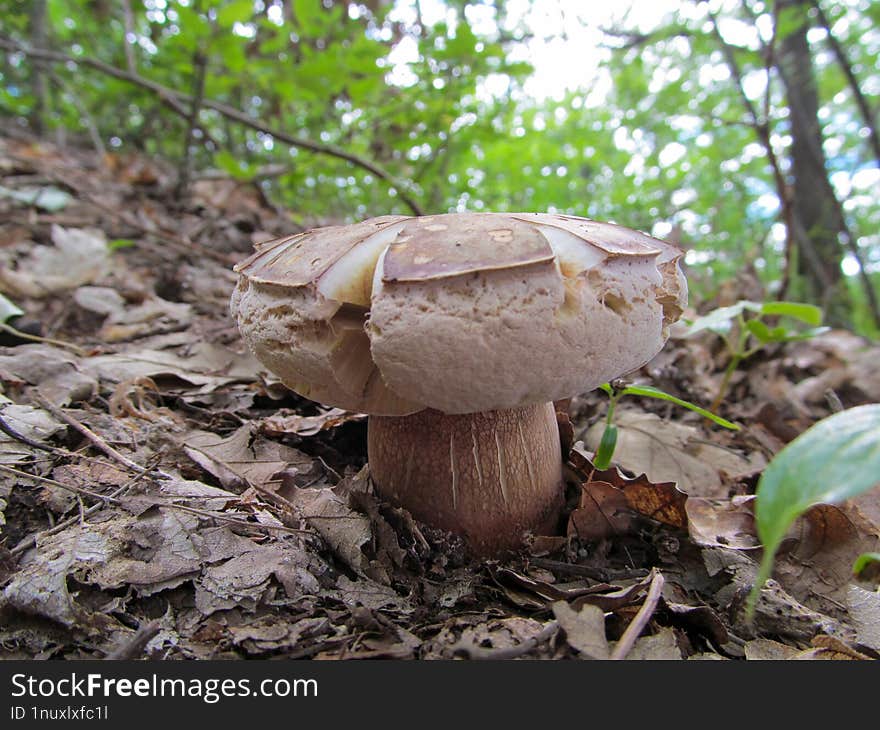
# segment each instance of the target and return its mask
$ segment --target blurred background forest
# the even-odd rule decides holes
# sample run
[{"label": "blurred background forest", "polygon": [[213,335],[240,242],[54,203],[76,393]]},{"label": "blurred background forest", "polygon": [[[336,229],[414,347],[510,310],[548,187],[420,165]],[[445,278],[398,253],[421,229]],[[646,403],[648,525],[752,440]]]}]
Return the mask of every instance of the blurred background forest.
[{"label": "blurred background forest", "polygon": [[0,109],[9,122],[58,142],[92,145],[106,160],[135,151],[171,162],[177,175],[169,193],[184,201],[193,180],[220,175],[258,183],[268,199],[290,216],[291,229],[393,213],[414,214],[456,211],[552,211],[615,221],[677,243],[686,249],[693,303],[727,304],[742,296],[801,300],[823,306],[827,321],[876,337],[880,331],[880,150],[876,114],[880,93],[880,3],[863,0],[713,0],[709,2],[483,0],[0,0]]}]

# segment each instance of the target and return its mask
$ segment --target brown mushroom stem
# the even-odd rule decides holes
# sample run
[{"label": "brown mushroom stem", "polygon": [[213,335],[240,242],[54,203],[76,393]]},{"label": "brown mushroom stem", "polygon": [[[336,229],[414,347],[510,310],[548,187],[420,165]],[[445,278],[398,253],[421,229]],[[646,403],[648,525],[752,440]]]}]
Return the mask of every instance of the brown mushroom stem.
[{"label": "brown mushroom stem", "polygon": [[450,415],[429,408],[408,416],[370,416],[368,431],[368,450],[371,473],[382,497],[394,504],[405,508],[424,523],[463,535],[476,553],[488,556],[521,547],[524,533],[549,534],[555,530],[563,500],[561,452],[555,409],[551,402],[509,410]]}]

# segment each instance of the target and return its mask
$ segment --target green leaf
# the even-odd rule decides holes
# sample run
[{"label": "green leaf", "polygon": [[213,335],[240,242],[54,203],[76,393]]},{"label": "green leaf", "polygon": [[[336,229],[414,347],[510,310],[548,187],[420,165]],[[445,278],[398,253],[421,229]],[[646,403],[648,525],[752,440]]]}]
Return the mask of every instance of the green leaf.
[{"label": "green leaf", "polygon": [[819,334],[829,330],[829,327],[812,327],[806,330],[800,331],[790,330],[783,326],[778,326],[771,329],[764,322],[759,319],[753,319],[746,322],[746,329],[763,344],[774,342],[787,342],[811,339]]},{"label": "green leaf", "polygon": [[783,328],[775,328],[772,331],[765,323],[758,319],[753,319],[746,322],[746,329],[762,343],[766,343],[774,341],[778,341],[779,334],[785,335],[787,331]]},{"label": "green leaf", "polygon": [[223,28],[230,28],[237,22],[244,23],[252,19],[254,15],[254,4],[253,0],[226,0],[217,10],[217,14],[216,19],[219,26]]},{"label": "green leaf", "polygon": [[617,426],[608,423],[601,438],[599,446],[594,456],[593,463],[596,468],[602,470],[608,469],[616,447],[618,432]]},{"label": "green leaf", "polygon": [[853,565],[852,573],[857,576],[862,573],[869,564],[876,562],[880,562],[880,553],[865,553],[858,556]]},{"label": "green leaf", "polygon": [[760,588],[770,575],[775,555],[787,531],[798,517],[813,505],[839,502],[868,490],[880,482],[880,403],[851,408],[835,414],[818,422],[783,448],[765,469],[759,481],[755,505],[757,533],[764,547],[764,555],[748,604],[748,615],[752,615]]},{"label": "green leaf", "polygon": [[627,386],[621,393],[621,395],[638,395],[671,402],[695,412],[719,425],[732,430],[740,430],[740,426],[721,417],[703,408],[658,389],[651,386],[638,385],[636,386]]},{"label": "green leaf", "polygon": [[72,197],[69,193],[54,186],[50,186],[39,188],[23,188],[15,190],[0,186],[0,196],[11,198],[21,203],[34,206],[51,213],[64,209],[71,202]]},{"label": "green leaf", "polygon": [[813,326],[817,326],[821,324],[823,316],[822,310],[816,306],[804,303],[784,301],[777,301],[773,302],[767,302],[762,304],[760,310],[762,314],[771,315],[783,315],[792,317]]},{"label": "green leaf", "polygon": [[115,239],[108,242],[107,247],[110,251],[132,247],[136,244],[132,239]]},{"label": "green leaf", "polygon": [[716,309],[692,321],[684,336],[689,336],[706,329],[721,334],[725,334],[731,329],[733,321],[747,309],[752,310],[760,306],[748,301],[740,301],[733,305]]},{"label": "green leaf", "polygon": [[10,319],[24,315],[25,312],[1,293],[0,294],[0,323],[7,323]]}]

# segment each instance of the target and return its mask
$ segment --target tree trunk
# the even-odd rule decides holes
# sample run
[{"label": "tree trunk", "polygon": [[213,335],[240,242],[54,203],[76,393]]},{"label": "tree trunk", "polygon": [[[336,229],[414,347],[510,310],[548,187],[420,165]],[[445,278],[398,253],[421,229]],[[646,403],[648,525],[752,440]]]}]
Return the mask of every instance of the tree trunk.
[{"label": "tree trunk", "polygon": [[797,25],[778,40],[776,64],[786,91],[792,140],[791,149],[791,164],[793,213],[798,254],[794,290],[799,298],[818,303],[825,309],[826,319],[832,325],[849,326],[851,306],[841,269],[845,238],[848,234],[841,207],[829,180],[823,146],[822,130],[818,120],[819,102],[810,49],[807,41],[809,1],[805,0],[776,0],[777,25],[790,28],[795,21]]},{"label": "tree trunk", "polygon": [[[31,114],[30,120],[33,130],[39,135],[43,134],[45,130],[46,115],[48,110],[48,83],[45,65],[42,61],[34,61],[31,81],[34,104]],[[37,48],[43,49],[47,47],[47,0],[33,0],[30,13],[30,40],[32,45]]]}]

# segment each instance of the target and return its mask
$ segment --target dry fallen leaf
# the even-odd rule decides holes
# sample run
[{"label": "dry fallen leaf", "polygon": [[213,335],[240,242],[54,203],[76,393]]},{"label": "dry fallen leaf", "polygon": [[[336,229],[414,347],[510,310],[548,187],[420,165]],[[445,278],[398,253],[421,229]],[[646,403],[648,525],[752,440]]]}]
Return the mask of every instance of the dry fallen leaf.
[{"label": "dry fallen leaf", "polygon": [[314,416],[302,416],[294,413],[276,414],[264,419],[260,425],[261,431],[269,436],[276,437],[288,434],[295,434],[301,436],[311,436],[321,431],[337,427],[349,422],[366,420],[367,414],[352,413],[338,408],[334,408]]},{"label": "dry fallen leaf", "polygon": [[858,642],[880,653],[880,591],[868,591],[856,585],[849,585],[847,593],[847,606],[849,615],[854,623]]},{"label": "dry fallen leaf", "polygon": [[27,257],[18,262],[16,269],[0,266],[0,285],[8,292],[16,296],[38,298],[94,282],[106,273],[109,263],[109,252],[105,235],[101,230],[66,228],[53,223],[51,234],[54,247],[35,245],[30,248]]},{"label": "dry fallen leaf", "polygon": [[656,634],[640,637],[627,654],[626,660],[681,660],[683,656],[677,642],[674,629],[667,627],[662,627]]},{"label": "dry fallen leaf", "polygon": [[633,517],[640,516],[677,528],[686,528],[688,521],[685,506],[688,497],[672,482],[658,483],[652,482],[644,473],[634,478],[625,477],[615,466],[603,471],[595,469],[587,457],[577,447],[570,452],[569,465],[582,482],[582,490],[579,504],[569,517],[568,534],[586,541],[593,541],[618,534],[625,534],[632,531],[636,523]]},{"label": "dry fallen leaf", "polygon": [[249,423],[224,438],[212,432],[197,430],[186,435],[183,440],[184,451],[199,465],[218,479],[225,488],[241,492],[247,484],[265,488],[269,485],[273,477],[291,466],[306,469],[312,468],[312,458],[293,448],[257,435],[257,425]]},{"label": "dry fallen leaf", "polygon": [[754,550],[759,548],[752,505],[753,497],[743,499],[736,498],[729,501],[711,500],[703,498],[690,498],[686,504],[688,519],[688,528],[691,539],[698,545],[705,547],[720,547],[737,550]]},{"label": "dry fallen leaf", "polygon": [[609,645],[606,637],[604,612],[596,606],[586,604],[577,611],[564,601],[558,601],[553,603],[551,607],[568,644],[585,658],[592,659],[608,659],[610,655]]},{"label": "dry fallen leaf", "polygon": [[12,348],[0,348],[0,371],[6,380],[11,376],[17,378],[20,382],[35,385],[45,398],[56,405],[64,406],[76,401],[88,401],[97,390],[97,380],[86,372],[77,358],[63,349],[47,345],[22,345]]},{"label": "dry fallen leaf", "polygon": [[[615,423],[618,429],[618,439],[613,460],[625,469],[638,474],[644,473],[654,483],[673,482],[688,495],[708,497],[727,497],[726,481],[754,473],[764,465],[763,457],[756,453],[747,458],[731,450],[707,441],[698,428],[675,421],[664,420],[653,414],[633,410],[621,409],[616,412]],[[598,422],[587,431],[584,441],[593,452],[597,449],[604,429],[604,422]]]}]

